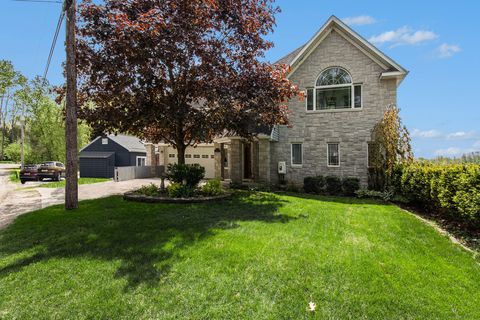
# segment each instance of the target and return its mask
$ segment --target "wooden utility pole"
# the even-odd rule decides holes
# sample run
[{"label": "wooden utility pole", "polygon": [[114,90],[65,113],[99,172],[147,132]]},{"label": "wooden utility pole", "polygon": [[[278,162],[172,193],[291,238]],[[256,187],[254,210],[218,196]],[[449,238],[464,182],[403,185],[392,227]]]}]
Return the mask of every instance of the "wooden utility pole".
[{"label": "wooden utility pole", "polygon": [[65,209],[70,210],[78,208],[78,167],[77,144],[77,86],[76,63],[75,27],[76,13],[76,5],[75,0],[65,0],[66,22],[66,76],[67,80],[66,101],[66,174],[65,201]]}]

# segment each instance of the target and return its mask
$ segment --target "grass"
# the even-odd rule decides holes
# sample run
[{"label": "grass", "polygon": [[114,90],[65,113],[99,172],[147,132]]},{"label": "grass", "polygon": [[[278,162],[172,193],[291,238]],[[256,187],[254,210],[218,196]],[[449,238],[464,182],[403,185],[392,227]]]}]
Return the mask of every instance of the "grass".
[{"label": "grass", "polygon": [[[101,182],[112,181],[112,179],[106,178],[79,178],[78,181],[78,185],[89,184],[99,183]],[[62,181],[53,181],[45,184],[39,185],[39,187],[50,188],[61,188],[65,187],[66,181],[64,180],[60,180]]]},{"label": "grass", "polygon": [[10,170],[9,179],[11,182],[18,183],[20,182],[20,176],[19,178],[20,170],[18,169],[13,169],[15,170]]},{"label": "grass", "polygon": [[[82,202],[79,210],[67,212],[60,206],[47,208],[18,218],[11,226],[0,232],[0,319],[82,318],[113,319],[443,319],[480,319],[480,264],[472,255],[411,215],[395,206],[381,204],[370,200],[263,193],[241,193],[231,200],[216,203],[183,205],[131,203],[118,197]],[[310,301],[316,302],[317,309],[313,314],[305,310]]]}]

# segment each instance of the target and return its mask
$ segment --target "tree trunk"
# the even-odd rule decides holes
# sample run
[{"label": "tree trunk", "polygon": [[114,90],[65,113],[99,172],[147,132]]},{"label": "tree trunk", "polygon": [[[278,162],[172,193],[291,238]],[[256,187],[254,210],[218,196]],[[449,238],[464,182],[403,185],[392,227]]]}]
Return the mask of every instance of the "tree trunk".
[{"label": "tree trunk", "polygon": [[185,164],[185,155],[186,147],[183,142],[181,143],[177,143],[177,147],[178,159],[178,164]]},{"label": "tree trunk", "polygon": [[66,0],[66,11],[66,53],[67,57],[66,70],[67,81],[66,108],[66,176],[65,199],[65,208],[69,210],[78,208],[78,171],[77,148],[77,97],[76,80],[77,82],[75,56],[76,52],[75,43],[75,17],[76,7],[75,0]]},{"label": "tree trunk", "polygon": [[5,120],[4,119],[1,131],[2,132],[1,143],[1,149],[0,160],[4,160],[4,156],[5,140],[6,128],[5,124]]}]

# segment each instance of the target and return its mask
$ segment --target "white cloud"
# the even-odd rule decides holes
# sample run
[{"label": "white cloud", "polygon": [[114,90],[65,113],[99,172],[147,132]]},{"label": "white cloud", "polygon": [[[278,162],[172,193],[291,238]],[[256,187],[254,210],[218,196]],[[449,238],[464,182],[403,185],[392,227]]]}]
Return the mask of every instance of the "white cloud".
[{"label": "white cloud", "polygon": [[477,136],[478,138],[478,133],[474,131],[464,132],[466,131],[459,131],[457,132],[451,133],[447,135],[447,139],[452,140],[466,140],[475,139]]},{"label": "white cloud", "polygon": [[460,156],[465,153],[465,150],[460,148],[455,147],[451,147],[449,148],[443,149],[439,149],[434,152],[435,155],[438,156],[445,156],[447,157]]},{"label": "white cloud", "polygon": [[423,30],[419,30],[415,31],[408,27],[407,25],[396,30],[384,32],[384,33],[374,36],[373,36],[368,40],[375,45],[381,45],[387,43],[391,43],[391,47],[402,45],[413,45],[428,41],[430,41],[438,38],[438,35],[431,31]]},{"label": "white cloud", "polygon": [[460,46],[451,44],[444,43],[437,48],[437,53],[439,58],[448,58],[456,54],[457,53],[461,52],[461,50]]},{"label": "white cloud", "polygon": [[346,24],[350,26],[357,26],[368,25],[373,24],[377,22],[373,17],[366,15],[359,15],[361,16],[348,17],[340,19]]},{"label": "white cloud", "polygon": [[419,129],[414,129],[411,134],[412,137],[421,138],[431,139],[434,138],[438,138],[442,137],[442,133],[436,130],[431,130],[423,131]]},{"label": "white cloud", "polygon": [[441,138],[447,140],[473,140],[480,139],[480,133],[476,131],[460,131],[449,133],[444,133],[440,131],[435,129],[427,130],[423,130],[415,128],[411,133],[411,136],[415,138],[430,139],[434,139]]}]

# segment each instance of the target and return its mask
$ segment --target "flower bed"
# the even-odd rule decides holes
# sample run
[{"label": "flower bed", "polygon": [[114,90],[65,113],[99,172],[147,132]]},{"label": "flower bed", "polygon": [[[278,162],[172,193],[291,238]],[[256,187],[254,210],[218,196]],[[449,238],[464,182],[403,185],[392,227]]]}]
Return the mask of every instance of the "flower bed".
[{"label": "flower bed", "polygon": [[168,194],[150,195],[139,194],[134,192],[124,193],[124,199],[129,201],[133,201],[149,203],[197,203],[213,201],[217,201],[229,198],[234,194],[232,193],[225,193],[218,195],[213,196],[195,195],[191,197],[185,198],[177,198],[169,197]]}]

